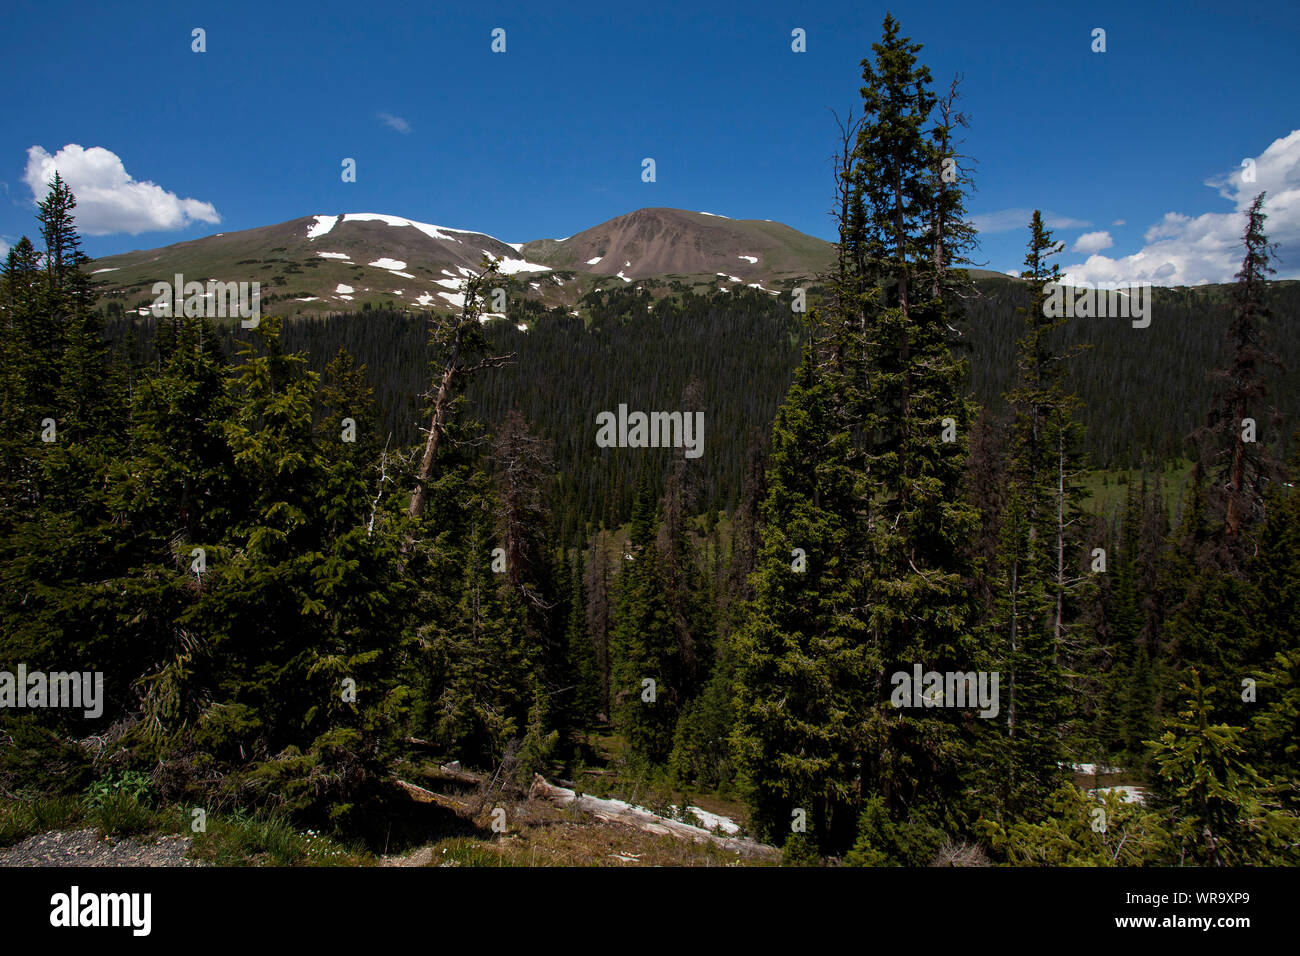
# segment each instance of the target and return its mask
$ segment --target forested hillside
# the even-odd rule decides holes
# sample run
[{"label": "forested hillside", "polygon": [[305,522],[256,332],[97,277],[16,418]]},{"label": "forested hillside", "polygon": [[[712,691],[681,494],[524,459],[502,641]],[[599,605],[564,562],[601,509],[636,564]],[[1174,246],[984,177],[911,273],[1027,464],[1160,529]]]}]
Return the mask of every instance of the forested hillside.
[{"label": "forested hillside", "polygon": [[[708,420],[707,454],[692,466],[701,472],[702,510],[733,510],[740,498],[746,453],[754,442],[764,440],[798,362],[802,325],[788,294],[778,299],[752,289],[703,297],[687,290],[664,299],[628,289],[593,293],[581,302],[581,318],[522,300],[518,317],[527,321],[527,332],[507,322],[489,322],[486,332],[496,351],[516,353],[518,362],[471,383],[467,396],[471,415],[494,427],[516,409],[555,445],[557,484],[551,495],[563,539],[572,545],[602,524],[616,528],[630,518],[633,494],[643,476],[661,493],[666,475],[667,451],[629,457],[593,447],[596,412],[626,402],[633,408],[677,408],[687,383],[698,380]],[[1080,319],[1054,334],[1057,348],[1086,346],[1069,364],[1066,381],[1080,400],[1088,465],[1097,469],[1154,468],[1158,462],[1190,456],[1187,439],[1200,424],[1213,387],[1208,371],[1219,358],[1223,330],[1232,315],[1231,288],[1155,289],[1152,325],[1141,330],[1118,318]],[[285,348],[306,353],[309,367],[320,373],[341,347],[363,364],[380,409],[380,431],[400,445],[415,442],[423,419],[420,395],[428,383],[428,316],[374,310],[286,323],[282,334]],[[1003,396],[1014,385],[1018,315],[1031,294],[1022,282],[1009,279],[978,279],[977,295],[964,299],[957,351],[968,358],[968,383],[978,403],[996,417],[1008,413]],[[1300,315],[1300,283],[1271,284],[1268,295],[1273,315],[1263,328],[1283,364],[1266,371],[1275,403],[1285,422],[1300,420],[1300,343],[1280,331]],[[109,320],[108,337],[131,342],[134,363],[147,362],[155,320]],[[229,323],[217,328],[225,354],[234,358],[242,333]],[[1287,457],[1291,435],[1276,434],[1276,454]]]},{"label": "forested hillside", "polygon": [[[967,172],[945,176],[962,124],[895,20],[889,16],[863,71],[862,116],[845,128],[833,184],[838,207],[836,260],[800,312],[788,291],[655,296],[632,288],[586,296],[573,311],[524,304],[510,322],[486,320],[499,262],[465,278],[460,315],[365,312],[289,323],[267,313],[253,329],[199,315],[130,321],[98,311],[76,226],[76,198],[57,175],[39,209],[39,237],[9,250],[0,288],[0,835],[13,841],[55,800],[104,796],[118,805],[268,816],[385,848],[412,781],[481,779],[521,800],[538,774],[635,800],[624,788],[741,800],[746,830],[795,862],[920,866],[942,861],[1047,865],[1256,865],[1300,863],[1300,456],[1286,457],[1297,424],[1296,284],[1274,284],[1262,196],[1242,219],[1241,270],[1235,285],[1157,293],[1150,327],[1051,314],[1059,245],[1037,211],[1028,222],[1021,279],[968,280]],[[619,409],[703,414],[703,453],[599,441],[598,416]],[[1116,521],[1084,508],[1084,481],[1099,468],[1142,465]],[[58,673],[100,680],[102,697],[51,707]],[[1193,463],[1171,520],[1163,481],[1174,458]]]}]

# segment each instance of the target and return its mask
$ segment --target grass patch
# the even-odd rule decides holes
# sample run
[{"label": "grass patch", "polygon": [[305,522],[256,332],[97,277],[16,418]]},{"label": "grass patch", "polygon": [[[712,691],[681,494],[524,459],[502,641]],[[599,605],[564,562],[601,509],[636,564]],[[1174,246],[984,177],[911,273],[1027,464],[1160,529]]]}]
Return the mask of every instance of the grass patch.
[{"label": "grass patch", "polygon": [[98,832],[104,836],[125,837],[148,833],[156,829],[157,822],[155,813],[147,804],[128,793],[117,793],[106,796],[90,808],[88,818]]},{"label": "grass patch", "polygon": [[30,836],[51,830],[66,829],[82,824],[85,817],[85,806],[77,797],[55,796],[30,800],[17,800],[0,803],[0,847],[11,846]]},{"label": "grass patch", "polygon": [[298,832],[285,817],[275,814],[260,815],[237,813],[228,817],[208,816],[206,832],[196,834],[191,853],[196,858],[221,866],[357,866],[372,864],[373,858],[363,850],[345,845],[314,831]]},{"label": "grass patch", "polygon": [[513,847],[507,849],[508,845],[469,838],[450,838],[434,845],[430,866],[498,867],[528,865],[517,860]]}]

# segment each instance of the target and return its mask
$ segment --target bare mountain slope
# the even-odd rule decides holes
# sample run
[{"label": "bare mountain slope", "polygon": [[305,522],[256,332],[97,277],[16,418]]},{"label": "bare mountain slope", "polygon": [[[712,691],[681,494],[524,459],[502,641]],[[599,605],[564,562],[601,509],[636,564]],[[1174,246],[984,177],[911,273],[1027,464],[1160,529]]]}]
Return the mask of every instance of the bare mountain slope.
[{"label": "bare mountain slope", "polygon": [[749,282],[773,282],[781,278],[812,277],[829,266],[833,255],[832,245],[776,222],[761,220],[735,220],[707,213],[665,208],[645,208],[620,216],[563,240],[540,239],[521,246],[523,257],[561,269],[572,269],[631,279],[669,275],[731,275]]},{"label": "bare mountain slope", "polygon": [[294,311],[356,308],[359,301],[393,301],[397,307],[457,308],[462,280],[477,270],[485,253],[501,262],[501,272],[527,280],[530,272],[542,279],[551,269],[522,259],[514,248],[490,236],[380,214],[362,213],[305,217],[270,226],[217,235],[148,251],[136,251],[93,261],[90,268],[108,301],[119,300],[129,312],[151,298],[152,283],[172,280],[178,272],[187,281],[260,281],[263,304],[286,301]]},{"label": "bare mountain slope", "polygon": [[830,266],[833,246],[782,224],[764,220],[734,220],[705,213],[662,208],[636,210],[562,240],[545,239],[514,246],[482,233],[438,226],[389,215],[368,213],[320,215],[95,260],[90,266],[105,302],[120,304],[125,312],[143,314],[154,299],[152,285],[182,275],[185,281],[260,282],[262,308],[281,313],[357,310],[365,303],[398,308],[459,309],[463,279],[477,272],[484,254],[497,259],[515,294],[537,299],[545,306],[573,304],[586,290],[656,277],[685,276],[688,285],[730,289],[744,283],[774,291],[780,286],[810,280]]}]

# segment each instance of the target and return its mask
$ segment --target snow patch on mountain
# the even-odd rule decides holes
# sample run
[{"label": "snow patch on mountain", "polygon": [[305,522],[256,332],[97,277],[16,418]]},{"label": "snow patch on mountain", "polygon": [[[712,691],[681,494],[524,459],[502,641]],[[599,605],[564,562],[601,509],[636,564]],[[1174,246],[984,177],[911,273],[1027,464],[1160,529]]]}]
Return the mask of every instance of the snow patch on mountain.
[{"label": "snow patch on mountain", "polygon": [[313,240],[328,233],[333,229],[339,218],[338,216],[328,216],[318,215],[314,217],[315,223],[308,229],[307,238]]},{"label": "snow patch on mountain", "polygon": [[528,272],[552,271],[549,267],[529,262],[522,259],[505,258],[499,259],[485,249],[484,254],[497,263],[499,272],[504,275],[509,275]]},{"label": "snow patch on mountain", "polygon": [[594,265],[600,262],[604,257],[602,256],[598,256],[594,258],[589,260],[585,263],[589,265]]},{"label": "snow patch on mountain", "polygon": [[405,261],[397,260],[385,257],[369,263],[368,265],[389,270],[400,270],[405,269],[407,264]]},{"label": "snow patch on mountain", "polygon": [[346,253],[320,252],[316,254],[322,258],[342,260],[350,260],[350,255]]},{"label": "snow patch on mountain", "polygon": [[350,294],[355,291],[352,286],[341,283],[337,285],[336,290],[335,289],[336,294]]},{"label": "snow patch on mountain", "polygon": [[758,260],[757,257],[746,255],[739,255],[738,258],[741,259],[746,260],[752,264],[756,264]]},{"label": "snow patch on mountain", "polygon": [[448,241],[461,242],[461,240],[446,233],[472,234],[466,230],[460,230],[419,222],[401,217],[384,214],[368,213],[357,213],[343,215],[343,222],[379,221],[394,227],[412,227],[435,239]]}]

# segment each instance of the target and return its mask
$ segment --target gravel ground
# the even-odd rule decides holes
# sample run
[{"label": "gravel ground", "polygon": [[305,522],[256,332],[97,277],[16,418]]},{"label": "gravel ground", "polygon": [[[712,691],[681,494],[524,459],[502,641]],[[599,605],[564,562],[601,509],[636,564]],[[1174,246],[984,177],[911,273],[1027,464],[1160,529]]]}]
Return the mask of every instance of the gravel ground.
[{"label": "gravel ground", "polygon": [[166,866],[201,866],[206,864],[186,858],[192,838],[180,835],[161,835],[153,843],[142,843],[130,838],[107,838],[98,836],[92,828],[72,831],[53,831],[33,836],[5,850],[0,850],[0,866],[90,866],[113,867]]}]

